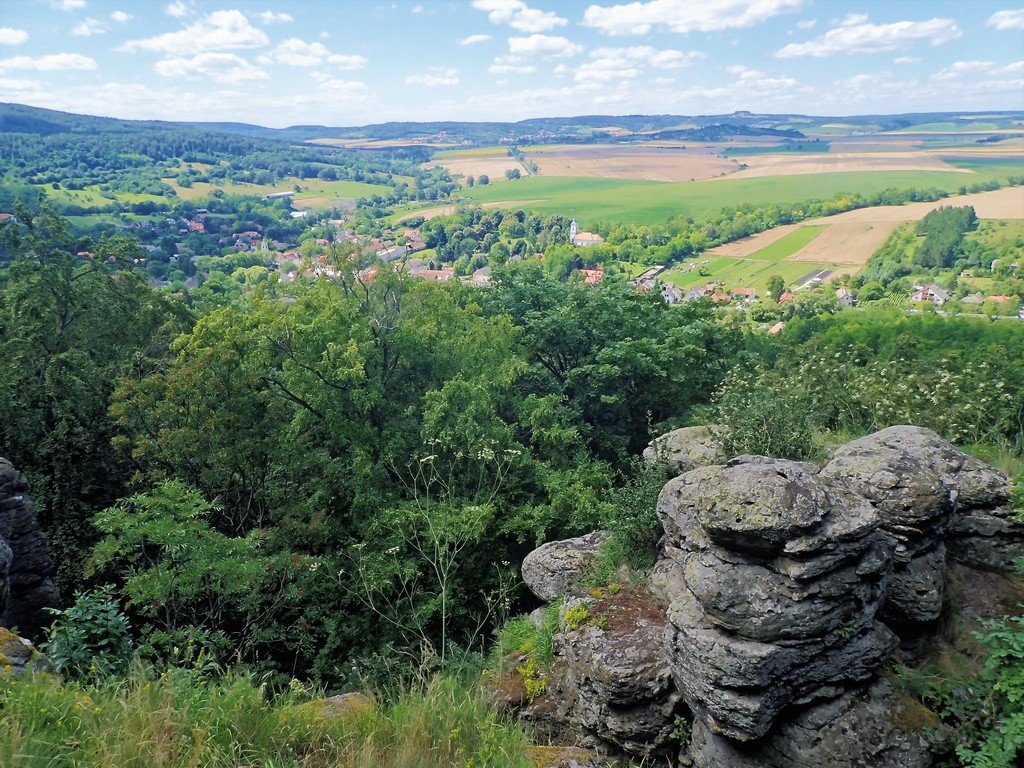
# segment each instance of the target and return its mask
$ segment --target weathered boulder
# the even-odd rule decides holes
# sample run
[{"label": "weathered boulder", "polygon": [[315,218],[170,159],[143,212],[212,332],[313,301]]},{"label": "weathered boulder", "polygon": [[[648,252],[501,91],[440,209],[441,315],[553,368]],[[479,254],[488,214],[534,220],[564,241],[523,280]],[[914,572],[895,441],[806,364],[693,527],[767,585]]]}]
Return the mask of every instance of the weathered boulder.
[{"label": "weathered boulder", "polygon": [[22,633],[33,634],[48,621],[41,609],[59,605],[59,596],[51,579],[52,563],[48,541],[39,527],[34,504],[27,495],[28,486],[24,478],[6,459],[0,458],[0,541],[6,542],[6,546],[0,546],[0,576],[3,572],[3,561],[7,560],[5,585],[0,588],[0,626],[17,627]]},{"label": "weathered boulder", "polygon": [[675,748],[671,735],[682,700],[674,685],[663,639],[666,622],[664,607],[641,587],[613,595],[607,594],[593,602],[575,605],[589,605],[584,618],[576,626],[564,626],[554,639],[554,662],[551,668],[547,693],[524,710],[525,718],[541,724],[541,730],[550,736],[574,734],[585,744],[607,752],[646,759],[668,756]]},{"label": "weathered boulder", "polygon": [[715,425],[686,427],[671,431],[654,439],[643,452],[643,458],[650,464],[665,462],[670,471],[679,474],[700,467],[720,463],[726,459],[723,437],[726,428]]},{"label": "weathered boulder", "polygon": [[658,501],[658,513],[665,530],[665,556],[652,575],[656,590],[669,601],[666,642],[674,677],[692,710],[703,712],[712,730],[738,740],[756,739],[768,732],[779,713],[791,705],[839,694],[847,682],[868,680],[896,643],[893,634],[875,619],[891,570],[891,550],[878,534],[879,519],[873,507],[843,485],[820,478],[813,466],[782,460],[744,461],[694,470],[667,483]]},{"label": "weathered boulder", "polygon": [[904,720],[901,703],[891,685],[886,680],[878,680],[865,689],[848,691],[833,699],[814,705],[795,708],[764,738],[754,743],[740,743],[715,734],[700,717],[695,720],[688,752],[694,768],[875,768],[927,768],[933,761],[925,739],[911,728],[898,725]]},{"label": "weathered boulder", "polygon": [[537,597],[546,602],[551,602],[579,588],[601,545],[609,537],[606,532],[598,531],[584,536],[546,543],[528,554],[522,564],[522,577],[527,586]]},{"label": "weathered boulder", "polygon": [[39,652],[30,641],[14,634],[4,627],[0,627],[0,675],[29,673],[36,672],[52,672],[53,668],[48,659]]},{"label": "weathered boulder", "polygon": [[896,624],[913,626],[936,619],[942,611],[946,577],[947,539],[950,555],[976,567],[1007,569],[1015,558],[1024,555],[1024,525],[1014,520],[1008,505],[1009,479],[1001,472],[960,451],[931,430],[910,426],[893,426],[839,447],[821,473],[822,477],[841,482],[873,503],[880,513],[882,531],[894,548],[894,571],[882,617]]}]

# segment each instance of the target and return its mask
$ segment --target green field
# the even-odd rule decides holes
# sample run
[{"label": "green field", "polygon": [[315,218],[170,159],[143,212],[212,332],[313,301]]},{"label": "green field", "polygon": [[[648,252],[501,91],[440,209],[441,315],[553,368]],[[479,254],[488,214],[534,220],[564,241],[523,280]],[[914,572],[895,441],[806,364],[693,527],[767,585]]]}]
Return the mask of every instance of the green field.
[{"label": "green field", "polygon": [[874,194],[888,188],[937,188],[954,193],[962,186],[1006,177],[1020,172],[1020,164],[1004,161],[996,163],[973,163],[975,173],[968,174],[940,171],[891,171],[834,173],[733,179],[728,178],[679,183],[593,178],[537,176],[499,185],[474,188],[463,192],[470,200],[480,203],[517,202],[521,208],[546,214],[559,214],[577,217],[583,226],[590,226],[597,220],[648,225],[662,223],[675,216],[687,215],[699,220],[709,217],[725,207],[748,203],[754,206],[831,198],[840,193]]},{"label": "green field", "polygon": [[176,190],[180,199],[193,200],[206,197],[216,190],[222,190],[225,194],[238,195],[264,195],[280,192],[293,191],[296,184],[302,189],[291,198],[297,203],[305,201],[306,205],[296,207],[327,207],[335,200],[352,200],[362,197],[370,197],[376,194],[389,194],[391,187],[352,181],[328,181],[316,179],[301,179],[289,178],[272,185],[238,184],[228,182],[215,185],[197,181],[190,188],[182,188],[171,179],[163,179]]},{"label": "green field", "polygon": [[748,259],[771,262],[780,261],[796,253],[809,244],[825,229],[825,225],[801,227],[778,240],[744,258]]},{"label": "green field", "polygon": [[829,264],[806,262],[767,262],[741,258],[719,257],[707,259],[708,264],[703,265],[701,260],[695,263],[702,264],[703,270],[689,268],[695,262],[688,262],[662,274],[658,277],[683,289],[709,282],[721,283],[726,289],[755,288],[762,297],[767,288],[768,282],[773,275],[781,275],[787,286],[820,268],[830,268]]}]

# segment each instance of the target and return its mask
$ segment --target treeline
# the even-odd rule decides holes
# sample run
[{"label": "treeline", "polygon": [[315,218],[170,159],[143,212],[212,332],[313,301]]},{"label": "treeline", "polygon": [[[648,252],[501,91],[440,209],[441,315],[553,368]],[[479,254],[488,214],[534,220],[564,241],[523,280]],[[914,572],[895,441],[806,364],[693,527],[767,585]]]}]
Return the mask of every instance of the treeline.
[{"label": "treeline", "polygon": [[965,233],[976,227],[977,217],[972,206],[954,207],[943,206],[927,213],[917,225],[917,234],[925,236],[915,254],[915,263],[926,268],[947,268],[953,265],[957,256],[961,251]]}]

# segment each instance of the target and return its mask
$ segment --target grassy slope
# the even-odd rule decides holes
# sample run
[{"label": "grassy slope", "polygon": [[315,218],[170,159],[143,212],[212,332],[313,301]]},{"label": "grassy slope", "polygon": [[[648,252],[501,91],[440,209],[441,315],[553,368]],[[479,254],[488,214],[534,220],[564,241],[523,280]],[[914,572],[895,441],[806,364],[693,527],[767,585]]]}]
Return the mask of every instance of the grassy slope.
[{"label": "grassy slope", "polygon": [[477,187],[464,193],[474,201],[484,203],[511,200],[532,201],[522,207],[543,213],[576,216],[585,227],[599,219],[633,224],[658,224],[681,214],[703,219],[725,207],[748,203],[755,206],[774,203],[795,203],[805,200],[830,198],[840,193],[874,194],[888,188],[938,188],[954,193],[964,185],[999,179],[1020,171],[1019,164],[1002,163],[977,163],[973,174],[938,171],[899,171],[855,172],[733,179],[726,178],[676,184],[644,181],[562,177],[532,177],[497,186]]}]

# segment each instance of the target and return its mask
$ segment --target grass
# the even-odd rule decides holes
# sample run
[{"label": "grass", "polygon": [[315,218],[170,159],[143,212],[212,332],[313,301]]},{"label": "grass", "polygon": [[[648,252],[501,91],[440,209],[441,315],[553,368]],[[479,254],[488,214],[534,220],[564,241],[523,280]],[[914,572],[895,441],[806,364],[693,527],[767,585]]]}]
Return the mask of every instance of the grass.
[{"label": "grass", "polygon": [[690,261],[681,266],[663,273],[658,277],[681,288],[687,288],[710,282],[722,283],[728,288],[755,288],[762,296],[767,289],[768,282],[773,275],[780,275],[788,286],[817,269],[830,268],[830,264],[808,262],[758,261],[747,258],[718,257],[710,259],[708,265],[702,265],[704,274],[698,269],[688,270],[689,266],[695,262]]},{"label": "grass", "polygon": [[825,229],[825,225],[801,227],[744,258],[765,261],[780,261],[796,253],[808,245]]},{"label": "grass", "polygon": [[722,208],[747,203],[756,206],[777,203],[783,204],[831,198],[840,193],[874,194],[888,188],[937,188],[954,193],[962,186],[1006,177],[1019,172],[1019,166],[1005,162],[962,162],[976,171],[971,175],[944,171],[867,171],[733,179],[725,178],[679,183],[591,178],[534,176],[508,184],[474,188],[463,192],[472,202],[495,203],[507,200],[536,201],[522,207],[544,214],[559,214],[577,217],[583,226],[591,226],[596,220],[647,225],[662,223],[675,216],[686,215],[701,220],[719,212]]},{"label": "grass", "polygon": [[4,725],[0,732],[0,764],[12,768],[241,768],[447,768],[458,765],[485,768],[528,768],[527,740],[521,728],[498,717],[475,682],[462,682],[439,676],[387,703],[365,695],[344,709],[325,709],[315,692],[300,687],[272,699],[252,675],[232,673],[210,680],[186,670],[172,670],[157,677],[137,669],[127,678],[88,686],[46,675],[0,679],[0,703]]},{"label": "grass", "polygon": [[228,182],[215,185],[203,182],[195,182],[191,187],[185,188],[181,187],[172,179],[163,179],[175,189],[182,200],[193,200],[206,197],[216,190],[222,190],[225,194],[240,195],[265,195],[280,192],[293,191],[296,183],[302,191],[296,192],[292,199],[296,202],[308,201],[312,204],[303,207],[318,207],[327,208],[335,200],[353,200],[357,198],[390,193],[391,188],[386,186],[350,181],[328,181],[316,179],[304,179],[288,178],[273,185],[239,184]]},{"label": "grass", "polygon": [[729,157],[736,156],[745,156],[769,154],[821,153],[828,153],[831,143],[827,141],[792,141],[768,146],[733,147],[729,147],[722,153]]}]

